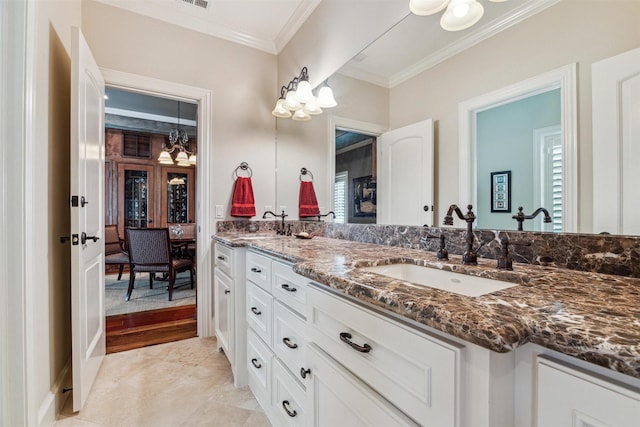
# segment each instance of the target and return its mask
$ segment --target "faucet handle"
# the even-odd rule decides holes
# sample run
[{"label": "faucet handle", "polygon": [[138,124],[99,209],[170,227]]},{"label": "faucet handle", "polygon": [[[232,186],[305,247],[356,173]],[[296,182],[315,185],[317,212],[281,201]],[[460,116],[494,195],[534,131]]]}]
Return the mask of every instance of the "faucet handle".
[{"label": "faucet handle", "polygon": [[436,254],[438,259],[448,260],[448,252],[446,248],[445,241],[445,237],[444,233],[442,233],[438,235],[434,235],[430,234],[425,237],[430,238],[438,238],[440,239],[440,243],[439,248]]},{"label": "faucet handle", "polygon": [[533,243],[530,241],[516,240],[512,241],[506,236],[501,237],[501,248],[502,252],[497,261],[497,268],[502,269],[513,270],[512,263],[512,258],[509,252],[509,244],[519,246],[529,246]]}]

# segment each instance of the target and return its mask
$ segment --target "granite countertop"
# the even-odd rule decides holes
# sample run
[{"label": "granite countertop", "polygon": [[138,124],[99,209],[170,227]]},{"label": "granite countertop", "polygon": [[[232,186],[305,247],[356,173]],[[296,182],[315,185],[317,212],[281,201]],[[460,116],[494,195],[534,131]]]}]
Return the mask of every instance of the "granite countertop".
[{"label": "granite countertop", "polygon": [[[508,352],[525,343],[531,342],[611,369],[640,379],[640,279],[523,264],[514,264],[514,271],[497,270],[495,260],[479,258],[477,267],[461,265],[460,256],[450,255],[448,262],[438,260],[433,252],[318,237],[306,240],[280,236],[245,240],[246,234],[234,233],[220,233],[212,237],[217,241],[233,246],[250,246],[294,264],[294,271],[338,291],[441,331],[497,352]],[[381,275],[361,271],[358,267],[397,263],[411,263],[478,276],[502,279],[519,285],[477,297],[470,297],[413,284]]]}]

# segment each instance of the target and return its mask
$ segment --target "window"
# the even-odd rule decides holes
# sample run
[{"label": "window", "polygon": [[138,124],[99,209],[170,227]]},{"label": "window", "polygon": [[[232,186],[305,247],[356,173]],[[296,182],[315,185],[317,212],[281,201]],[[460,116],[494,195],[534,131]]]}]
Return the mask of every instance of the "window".
[{"label": "window", "polygon": [[123,154],[124,157],[133,157],[149,159],[151,158],[151,142],[148,134],[128,133],[124,133]]},{"label": "window", "polygon": [[543,217],[536,218],[534,225],[534,231],[550,231],[559,232],[563,231],[563,195],[564,177],[563,170],[562,137],[558,126],[534,130],[535,151],[534,156],[534,207],[541,206],[547,209],[552,219],[552,224],[542,223]]},{"label": "window", "polygon": [[335,177],[334,192],[334,203],[335,223],[347,223],[347,213],[346,209],[347,205],[348,185],[348,172],[344,172],[336,173]]}]

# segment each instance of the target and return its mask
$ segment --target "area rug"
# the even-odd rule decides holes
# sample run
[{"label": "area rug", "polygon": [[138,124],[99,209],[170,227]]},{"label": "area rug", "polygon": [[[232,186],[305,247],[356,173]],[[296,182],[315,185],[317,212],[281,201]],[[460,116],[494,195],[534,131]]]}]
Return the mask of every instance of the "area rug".
[{"label": "area rug", "polygon": [[168,281],[154,280],[154,289],[149,289],[149,279],[148,274],[140,274],[136,276],[135,286],[129,301],[124,300],[127,291],[129,278],[128,274],[123,274],[122,279],[118,281],[117,274],[111,275],[105,275],[105,307],[107,316],[186,305],[196,303],[195,282],[192,290],[189,284],[189,272],[184,272],[177,275],[173,293],[173,301],[168,301]]}]

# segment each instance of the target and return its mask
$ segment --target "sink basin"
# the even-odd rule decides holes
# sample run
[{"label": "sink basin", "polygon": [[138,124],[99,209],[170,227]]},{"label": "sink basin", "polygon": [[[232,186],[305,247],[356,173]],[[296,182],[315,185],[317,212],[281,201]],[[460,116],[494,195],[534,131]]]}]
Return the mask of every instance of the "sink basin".
[{"label": "sink basin", "polygon": [[368,267],[363,267],[359,270],[375,273],[412,283],[416,285],[430,287],[471,297],[479,296],[515,286],[518,284],[498,280],[479,277],[412,264],[393,264]]}]

